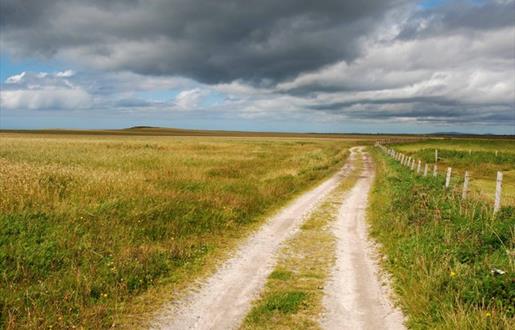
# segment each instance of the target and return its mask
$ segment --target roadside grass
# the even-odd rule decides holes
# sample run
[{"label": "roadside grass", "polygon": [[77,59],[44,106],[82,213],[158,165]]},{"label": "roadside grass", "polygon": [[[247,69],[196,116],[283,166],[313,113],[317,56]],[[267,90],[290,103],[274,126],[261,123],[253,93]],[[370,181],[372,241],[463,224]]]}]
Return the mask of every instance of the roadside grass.
[{"label": "roadside grass", "polygon": [[362,159],[358,156],[353,162],[354,168],[336,189],[327,200],[317,207],[293,237],[285,243],[278,256],[277,264],[267,281],[260,297],[253,303],[253,307],[245,319],[241,329],[319,329],[318,323],[322,310],[323,289],[331,267],[334,262],[335,239],[330,229],[330,223],[337,217],[338,208],[347,190],[351,188],[358,178],[361,171]]},{"label": "roadside grass", "polygon": [[377,174],[369,209],[370,233],[381,245],[381,252],[388,256],[382,263],[393,276],[393,283],[403,310],[408,318],[407,325],[414,329],[513,329],[515,308],[514,262],[515,254],[515,208],[503,207],[496,217],[492,217],[491,206],[476,200],[461,201],[459,192],[444,191],[442,178],[416,176],[393,160],[376,151]]},{"label": "roadside grass", "polygon": [[396,150],[421,160],[426,163],[434,164],[435,149],[438,149],[438,163],[440,174],[443,174],[447,167],[453,167],[452,179],[456,182],[463,180],[464,172],[468,170],[471,176],[470,186],[473,193],[483,200],[490,202],[494,199],[496,175],[497,171],[503,171],[503,204],[515,206],[515,140],[501,139],[441,139],[410,143],[404,143],[393,145]]},{"label": "roadside grass", "polygon": [[268,215],[294,196],[337,170],[345,160],[350,143],[340,139],[153,137],[3,135],[0,145],[0,328],[105,328],[116,326],[132,328],[139,327],[163,301],[174,298],[186,284],[212,270],[219,259]]}]

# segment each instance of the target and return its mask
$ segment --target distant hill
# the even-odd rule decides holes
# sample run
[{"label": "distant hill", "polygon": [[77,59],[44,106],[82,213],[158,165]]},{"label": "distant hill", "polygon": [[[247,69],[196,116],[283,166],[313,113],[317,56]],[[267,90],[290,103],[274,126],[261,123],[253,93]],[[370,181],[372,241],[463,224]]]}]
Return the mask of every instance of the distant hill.
[{"label": "distant hill", "polygon": [[171,128],[148,126],[141,125],[122,129],[94,129],[90,130],[74,129],[49,129],[27,130],[0,130],[0,133],[18,133],[41,134],[58,134],[81,135],[124,135],[147,136],[216,136],[239,137],[298,137],[339,138],[346,137],[344,138],[368,139],[374,140],[380,137],[391,139],[397,137],[401,137],[405,139],[438,138],[442,138],[446,137],[453,138],[495,138],[514,139],[515,135],[471,134],[456,132],[444,132],[424,134],[419,134],[359,133],[324,133],[308,132],[304,133],[288,132],[239,131],[217,130],[205,130],[191,129]]}]

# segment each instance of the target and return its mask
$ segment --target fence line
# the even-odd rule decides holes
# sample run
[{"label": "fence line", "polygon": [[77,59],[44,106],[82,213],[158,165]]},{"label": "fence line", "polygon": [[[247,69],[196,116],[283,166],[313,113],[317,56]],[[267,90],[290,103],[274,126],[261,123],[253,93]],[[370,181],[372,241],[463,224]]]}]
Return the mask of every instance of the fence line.
[{"label": "fence line", "polygon": [[[375,146],[378,147],[395,160],[396,160],[402,165],[413,171],[418,175],[420,175],[422,165],[421,160],[417,160],[417,166],[415,171],[415,158],[406,155],[391,148],[387,147],[377,141]],[[493,209],[494,214],[500,210],[501,206],[502,185],[503,177],[503,173],[500,171],[497,172],[496,184],[495,199]],[[468,194],[470,177],[469,171],[465,171],[462,193],[462,199],[465,200]],[[444,186],[447,190],[450,186],[451,180],[452,168],[448,166],[446,174]],[[433,177],[437,177],[438,173],[437,174],[438,169],[437,165],[438,159],[438,150],[435,148],[435,162],[433,165]],[[426,177],[428,170],[428,163],[425,163],[424,167],[423,176]],[[497,150],[496,155],[497,157]]]}]

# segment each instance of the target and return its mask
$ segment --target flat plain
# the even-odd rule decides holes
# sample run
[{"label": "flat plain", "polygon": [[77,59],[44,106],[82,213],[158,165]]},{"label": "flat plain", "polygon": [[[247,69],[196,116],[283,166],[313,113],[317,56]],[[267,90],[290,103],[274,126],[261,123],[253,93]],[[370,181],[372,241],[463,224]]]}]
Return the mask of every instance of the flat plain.
[{"label": "flat plain", "polygon": [[[180,300],[193,285],[206,279],[250,236],[287,203],[335,174],[348,159],[349,147],[370,145],[381,136],[251,133],[237,132],[166,130],[140,128],[120,131],[56,131],[0,132],[0,326],[6,328],[139,328],[147,326],[161,306]],[[381,244],[382,266],[391,273],[398,307],[405,313],[407,326],[417,328],[504,328],[512,324],[514,295],[512,282],[513,274],[515,182],[515,139],[475,139],[403,137],[386,137],[398,140],[393,148],[430,164],[434,163],[434,149],[439,151],[439,178],[422,177],[372,149],[366,149],[374,156],[369,169],[376,173],[368,209],[368,223],[372,237]],[[307,328],[317,328],[322,296],[333,251],[325,251],[325,265],[317,267],[317,242],[331,250],[337,238],[326,230],[335,217],[328,209],[336,207],[359,178],[354,172],[325,201],[287,245],[301,244],[304,250],[295,248],[301,257],[280,256],[278,265],[270,275],[260,300],[256,301],[243,326],[249,328],[285,327],[302,324]],[[497,170],[504,173],[502,208],[496,218],[490,213]],[[468,201],[461,201],[459,191],[464,170],[471,171],[473,190]],[[453,167],[452,189],[447,191],[442,187],[442,173],[448,165]],[[316,275],[316,280],[304,281],[303,272]],[[275,295],[276,289],[289,295]],[[310,294],[298,294],[299,288]]]},{"label": "flat plain", "polygon": [[0,142],[0,267],[2,271],[0,290],[1,326],[9,328],[87,327],[104,328],[120,323],[138,323],[138,318],[171,296],[172,289],[188,283],[215,264],[215,259],[258,224],[268,214],[302,191],[338,169],[346,157],[349,143],[342,139],[321,139],[286,137],[183,137],[107,136],[62,134],[2,134]]}]

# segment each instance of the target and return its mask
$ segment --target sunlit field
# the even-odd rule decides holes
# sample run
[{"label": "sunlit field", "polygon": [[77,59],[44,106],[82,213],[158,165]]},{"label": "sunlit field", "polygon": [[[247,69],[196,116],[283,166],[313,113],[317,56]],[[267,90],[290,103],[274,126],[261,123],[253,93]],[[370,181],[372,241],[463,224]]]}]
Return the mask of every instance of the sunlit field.
[{"label": "sunlit field", "polygon": [[392,145],[396,150],[431,164],[430,170],[435,161],[435,149],[438,149],[438,169],[440,175],[444,175],[448,166],[452,167],[452,181],[456,186],[463,180],[464,172],[469,171],[471,179],[470,186],[473,194],[483,200],[491,202],[494,198],[497,171],[503,171],[503,187],[502,204],[507,205],[515,205],[515,139],[435,139],[421,142]]},{"label": "sunlit field", "polygon": [[204,272],[212,257],[218,256],[268,214],[298,193],[332,173],[344,162],[350,142],[341,139],[208,137],[162,137],[1,134],[0,139],[0,326],[7,328],[31,328],[70,327],[106,328],[128,320],[150,310],[149,306],[173,295],[168,289],[180,287]]}]

